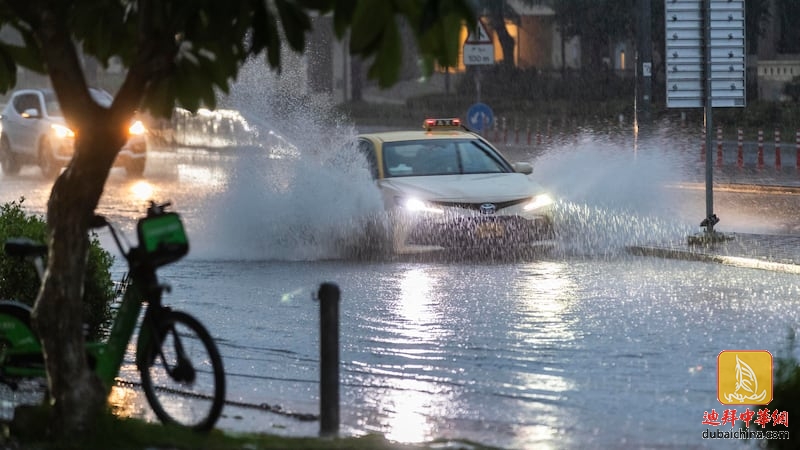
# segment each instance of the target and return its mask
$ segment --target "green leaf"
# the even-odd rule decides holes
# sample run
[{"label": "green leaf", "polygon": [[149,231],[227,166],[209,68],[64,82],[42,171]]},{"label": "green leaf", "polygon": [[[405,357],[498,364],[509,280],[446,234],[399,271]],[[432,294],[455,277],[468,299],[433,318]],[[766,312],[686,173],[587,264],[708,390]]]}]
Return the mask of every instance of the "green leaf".
[{"label": "green leaf", "polygon": [[39,47],[38,42],[30,31],[17,28],[24,42],[24,46],[18,46],[10,45],[6,47],[14,58],[17,64],[38,73],[45,73],[45,68],[44,59]]},{"label": "green leaf", "polygon": [[378,80],[379,86],[383,88],[391,86],[397,81],[402,60],[402,40],[397,25],[394,21],[390,21],[386,26],[383,33],[380,48],[378,52],[376,52],[375,59],[368,72],[369,77]]},{"label": "green leaf", "polygon": [[392,8],[392,3],[384,0],[366,0],[358,2],[354,12],[351,26],[352,28],[350,38],[350,50],[352,53],[363,54],[373,53],[380,46],[381,35],[384,31],[394,19]]},{"label": "green leaf", "polygon": [[298,51],[303,51],[305,44],[305,35],[311,28],[311,22],[307,13],[299,8],[293,3],[286,0],[275,0],[276,5],[287,41],[292,49]]},{"label": "green leaf", "polygon": [[265,10],[266,15],[265,16],[261,32],[264,33],[265,38],[267,63],[268,63],[270,67],[279,68],[281,64],[281,41],[278,29],[277,21],[274,15],[269,12],[269,10]]},{"label": "green leaf", "polygon": [[334,9],[334,29],[336,36],[340,39],[344,36],[353,19],[354,14],[357,3],[349,0],[341,0],[335,2]]},{"label": "green leaf", "polygon": [[9,52],[6,51],[5,46],[0,45],[0,92],[4,93],[15,86],[17,80],[16,76],[17,72],[17,66],[14,59]]},{"label": "green leaf", "polygon": [[264,2],[256,0],[251,2],[252,12],[252,24],[253,28],[252,35],[250,42],[250,51],[257,54],[264,50],[268,45],[269,40],[268,31],[270,27],[274,27],[274,21],[267,10]]},{"label": "green leaf", "polygon": [[155,81],[150,85],[146,89],[142,103],[144,109],[149,111],[154,115],[158,117],[171,117],[175,101],[175,92],[172,75]]}]

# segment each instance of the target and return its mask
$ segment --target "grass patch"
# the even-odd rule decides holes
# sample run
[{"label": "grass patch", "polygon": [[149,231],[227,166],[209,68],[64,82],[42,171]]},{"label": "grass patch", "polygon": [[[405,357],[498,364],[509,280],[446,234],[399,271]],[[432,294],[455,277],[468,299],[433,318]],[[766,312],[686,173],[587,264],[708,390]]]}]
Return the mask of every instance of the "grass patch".
[{"label": "grass patch", "polygon": [[49,414],[48,407],[26,405],[17,408],[14,420],[9,423],[3,423],[0,447],[5,449],[58,450],[106,450],[111,448],[119,450],[167,449],[172,450],[195,450],[240,449],[244,450],[281,449],[290,450],[295,449],[416,450],[440,448],[474,450],[491,450],[492,448],[469,442],[437,441],[421,444],[402,444],[390,442],[382,436],[373,434],[359,437],[325,438],[301,437],[287,437],[258,433],[231,433],[216,429],[206,434],[197,433],[184,428],[147,422],[139,419],[119,418],[110,413],[104,414],[97,420],[95,428],[88,434],[67,439],[54,440],[45,435]]}]

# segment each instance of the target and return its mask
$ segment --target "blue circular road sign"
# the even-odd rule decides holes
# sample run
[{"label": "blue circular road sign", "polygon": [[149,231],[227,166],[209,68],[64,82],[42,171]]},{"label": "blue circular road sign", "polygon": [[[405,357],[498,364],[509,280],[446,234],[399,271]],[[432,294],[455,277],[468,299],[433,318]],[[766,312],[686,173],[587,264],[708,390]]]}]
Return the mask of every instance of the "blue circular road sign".
[{"label": "blue circular road sign", "polygon": [[480,132],[484,131],[484,129],[488,129],[493,123],[493,113],[491,108],[487,105],[483,103],[474,103],[469,109],[467,113],[467,124],[470,129]]}]

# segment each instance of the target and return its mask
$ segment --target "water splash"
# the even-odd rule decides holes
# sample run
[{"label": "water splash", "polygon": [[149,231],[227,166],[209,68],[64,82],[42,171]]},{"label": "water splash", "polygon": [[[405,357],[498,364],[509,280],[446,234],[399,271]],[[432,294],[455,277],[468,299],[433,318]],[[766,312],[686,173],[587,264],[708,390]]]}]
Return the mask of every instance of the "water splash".
[{"label": "water splash", "polygon": [[[260,60],[245,64],[230,95],[220,101],[221,107],[238,111],[251,129],[257,146],[249,151],[239,148],[226,188],[211,200],[213,210],[226,211],[205,224],[207,236],[213,236],[214,244],[201,256],[218,259],[276,259],[299,260],[345,258],[365,233],[365,218],[380,216],[383,202],[363,160],[354,148],[356,129],[336,108],[328,95],[310,92],[306,88],[305,56],[286,54],[284,70],[279,74],[268,70]],[[680,205],[663,186],[684,176],[682,145],[658,130],[648,139],[635,141],[632,132],[613,132],[582,129],[537,157],[535,176],[559,198],[555,218],[561,239],[558,251],[567,255],[615,255],[631,244],[680,238],[690,232],[687,221],[679,218]],[[279,135],[287,145],[276,145],[269,137]]]},{"label": "water splash", "polygon": [[[204,234],[213,238],[214,243],[198,253],[201,258],[226,259],[251,259],[308,260],[340,258],[347,245],[363,233],[363,218],[382,209],[380,194],[371,179],[365,159],[359,155],[355,147],[355,128],[336,111],[328,95],[306,92],[303,58],[287,55],[283,71],[279,74],[269,71],[259,59],[244,66],[230,96],[222,102],[224,107],[237,109],[253,129],[258,147],[231,149],[237,152],[225,189],[211,199],[211,210],[224,212],[204,223]],[[272,138],[281,135],[284,143],[276,145]]]},{"label": "water splash", "polygon": [[549,149],[536,162],[536,173],[541,183],[551,189],[559,201],[555,209],[555,220],[559,236],[559,252],[567,255],[608,256],[619,254],[628,245],[681,239],[693,231],[683,217],[680,202],[665,186],[684,177],[684,158],[678,145],[666,136],[657,135],[642,142],[635,142],[632,134],[622,135],[602,134],[583,129],[570,144],[561,144]]}]

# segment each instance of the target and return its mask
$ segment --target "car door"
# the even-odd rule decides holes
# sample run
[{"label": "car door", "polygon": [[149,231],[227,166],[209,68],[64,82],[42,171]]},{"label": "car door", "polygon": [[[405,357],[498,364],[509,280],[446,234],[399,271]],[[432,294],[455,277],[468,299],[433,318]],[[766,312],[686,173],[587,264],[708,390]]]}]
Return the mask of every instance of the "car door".
[{"label": "car door", "polygon": [[40,96],[34,92],[24,92],[16,96],[12,99],[13,109],[13,113],[8,116],[8,125],[4,129],[14,150],[19,153],[35,154],[38,134],[42,119],[43,107]]}]

